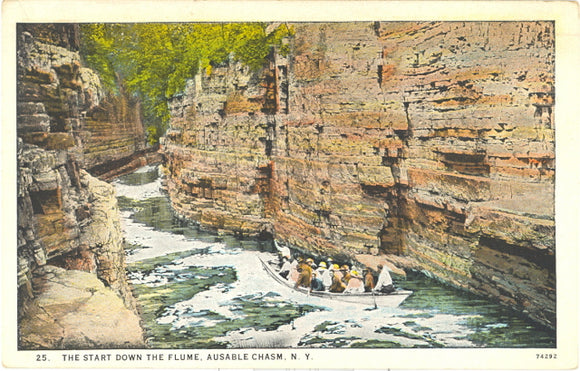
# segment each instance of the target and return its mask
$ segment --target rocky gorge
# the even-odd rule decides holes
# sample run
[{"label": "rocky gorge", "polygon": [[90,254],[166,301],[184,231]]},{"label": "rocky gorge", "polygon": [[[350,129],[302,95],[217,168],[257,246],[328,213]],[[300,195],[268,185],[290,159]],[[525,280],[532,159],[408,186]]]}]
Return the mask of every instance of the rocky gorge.
[{"label": "rocky gorge", "polygon": [[[17,185],[18,349],[142,348],[148,346],[142,327],[144,320],[128,277],[127,254],[116,191],[108,181],[137,168],[162,160],[163,184],[169,196],[165,216],[173,222],[174,214],[222,236],[226,234],[267,245],[273,240],[311,256],[329,256],[366,265],[388,264],[397,274],[409,269],[504,305],[552,330],[556,327],[555,211],[554,22],[340,22],[286,24],[290,31],[280,48],[273,47],[263,68],[248,67],[232,58],[199,71],[169,102],[170,122],[159,149],[146,145],[142,104],[135,94],[130,94],[120,85],[116,95],[103,89],[98,74],[85,66],[80,50],[79,24],[18,24],[17,75]],[[202,257],[187,255],[193,267]],[[161,213],[156,205],[150,213]]]},{"label": "rocky gorge", "polygon": [[17,199],[18,225],[17,237],[19,349],[68,349],[141,347],[145,345],[135,301],[126,277],[124,245],[114,187],[96,177],[107,178],[157,159],[156,154],[146,147],[143,125],[140,118],[139,104],[127,95],[106,94],[95,71],[83,66],[79,52],[79,25],[67,24],[18,24],[17,79],[18,190]]},{"label": "rocky gorge", "polygon": [[400,267],[423,271],[447,283],[500,302],[549,327],[556,327],[554,186],[555,164],[554,119],[554,24],[550,22],[359,22],[351,23],[298,23],[291,25],[296,32],[286,40],[290,53],[272,52],[267,66],[257,72],[232,61],[202,72],[189,82],[184,92],[172,98],[170,127],[162,141],[168,189],[174,210],[202,226],[220,232],[276,240],[311,254],[348,257],[372,265],[383,259]]}]

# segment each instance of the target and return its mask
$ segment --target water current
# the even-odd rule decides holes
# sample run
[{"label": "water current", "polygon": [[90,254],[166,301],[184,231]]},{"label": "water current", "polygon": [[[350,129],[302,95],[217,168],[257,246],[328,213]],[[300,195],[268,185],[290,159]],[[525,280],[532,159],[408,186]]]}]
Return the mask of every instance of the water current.
[{"label": "water current", "polygon": [[202,231],[194,225],[176,217],[162,188],[157,167],[149,166],[115,180],[126,243],[128,274],[140,307],[149,346],[153,348],[319,348],[351,347],[356,348],[469,348],[477,347],[500,348],[536,348],[555,347],[555,332],[542,328],[513,311],[490,301],[444,285],[422,274],[409,272],[406,278],[395,279],[395,285],[414,292],[397,308],[378,308],[332,301],[298,293],[276,282],[262,269],[259,258],[275,259],[271,241],[243,240]]}]

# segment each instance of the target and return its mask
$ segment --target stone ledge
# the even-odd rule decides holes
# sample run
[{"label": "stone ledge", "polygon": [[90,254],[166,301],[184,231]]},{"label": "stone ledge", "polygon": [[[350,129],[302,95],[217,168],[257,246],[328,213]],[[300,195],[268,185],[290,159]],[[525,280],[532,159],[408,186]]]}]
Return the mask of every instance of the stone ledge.
[{"label": "stone ledge", "polygon": [[74,137],[68,133],[61,133],[34,132],[30,133],[26,133],[21,136],[24,142],[24,143],[33,144],[45,149],[50,150],[64,150],[75,146],[76,145]]},{"label": "stone ledge", "polygon": [[26,315],[20,322],[19,337],[19,347],[26,349],[70,349],[103,348],[143,348],[145,345],[139,317],[133,312],[125,307],[122,300],[112,290],[108,288],[94,275],[86,272],[64,269],[51,266],[45,266],[35,272],[35,282],[39,292]]}]

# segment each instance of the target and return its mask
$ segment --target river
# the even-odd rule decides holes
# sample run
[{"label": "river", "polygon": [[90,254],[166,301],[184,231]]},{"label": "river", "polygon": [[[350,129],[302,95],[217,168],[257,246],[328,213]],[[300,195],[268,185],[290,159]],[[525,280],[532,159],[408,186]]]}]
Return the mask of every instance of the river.
[{"label": "river", "polygon": [[259,258],[274,259],[271,241],[240,240],[230,236],[220,236],[202,231],[194,225],[177,218],[172,211],[167,195],[163,192],[157,166],[147,166],[115,180],[126,243],[126,256],[128,274],[140,307],[149,346],[153,348],[187,349],[196,348],[330,348],[341,347],[364,348],[464,348],[482,347],[493,348],[555,348],[555,332],[541,327],[503,306],[444,285],[419,273],[409,272],[406,278],[395,280],[395,285],[415,292],[397,308],[376,308],[355,304],[338,303],[297,293],[273,281],[261,267]]}]

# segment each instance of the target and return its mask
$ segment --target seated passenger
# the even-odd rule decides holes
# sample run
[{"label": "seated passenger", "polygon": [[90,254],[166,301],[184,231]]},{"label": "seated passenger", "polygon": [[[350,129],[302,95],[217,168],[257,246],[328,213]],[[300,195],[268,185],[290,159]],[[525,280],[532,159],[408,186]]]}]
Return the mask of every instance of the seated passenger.
[{"label": "seated passenger", "polygon": [[348,285],[349,281],[351,277],[350,270],[348,265],[343,265],[340,269],[343,275],[343,277],[342,279],[345,285]]},{"label": "seated passenger", "polygon": [[312,269],[314,271],[316,270],[318,266],[316,264],[312,258],[308,258],[306,262],[307,262],[307,263]]},{"label": "seated passenger", "polygon": [[362,293],[364,292],[364,288],[363,277],[356,271],[354,270],[350,272],[350,277],[351,277],[345,290],[344,293],[348,293],[352,294],[357,293]]},{"label": "seated passenger", "polygon": [[318,275],[316,271],[315,270],[312,274],[311,287],[311,291],[324,291],[324,286],[320,278],[318,278]]},{"label": "seated passenger", "polygon": [[367,267],[363,272],[365,272],[364,277],[364,288],[365,292],[371,292],[374,288],[375,287],[374,282],[374,278],[370,269],[370,268]]},{"label": "seated passenger", "polygon": [[333,268],[334,262],[333,264],[333,259],[329,257],[327,260],[327,267],[329,270]]},{"label": "seated passenger", "polygon": [[298,279],[299,274],[298,270],[299,266],[302,261],[302,257],[299,257],[296,261],[296,259],[292,261],[291,266],[290,272],[288,276],[288,280],[291,282],[296,282]]},{"label": "seated passenger", "polygon": [[316,270],[319,276],[320,277],[323,272],[327,270],[327,266],[325,262],[323,261],[322,260],[319,264],[317,269]]},{"label": "seated passenger", "polygon": [[324,290],[328,290],[332,283],[332,280],[333,274],[330,269],[327,269],[327,265],[323,260],[321,263],[320,261],[320,266],[317,272],[318,276],[321,280],[324,287]]},{"label": "seated passenger", "polygon": [[305,287],[309,288],[311,284],[312,276],[312,269],[310,265],[310,261],[306,261],[301,263],[298,268],[299,275],[295,284],[295,288],[301,287]]},{"label": "seated passenger", "polygon": [[373,291],[383,293],[390,293],[395,291],[391,277],[387,266],[382,267],[379,263],[378,268],[380,272],[376,285]]},{"label": "seated passenger", "polygon": [[329,291],[335,293],[342,293],[346,288],[346,286],[342,280],[343,276],[337,264],[334,264],[332,270],[333,274],[331,286],[330,285]]},{"label": "seated passenger", "polygon": [[279,275],[284,278],[287,279],[288,276],[292,268],[291,264],[289,261],[289,256],[284,256],[282,259],[282,263],[281,267],[279,271]]}]

